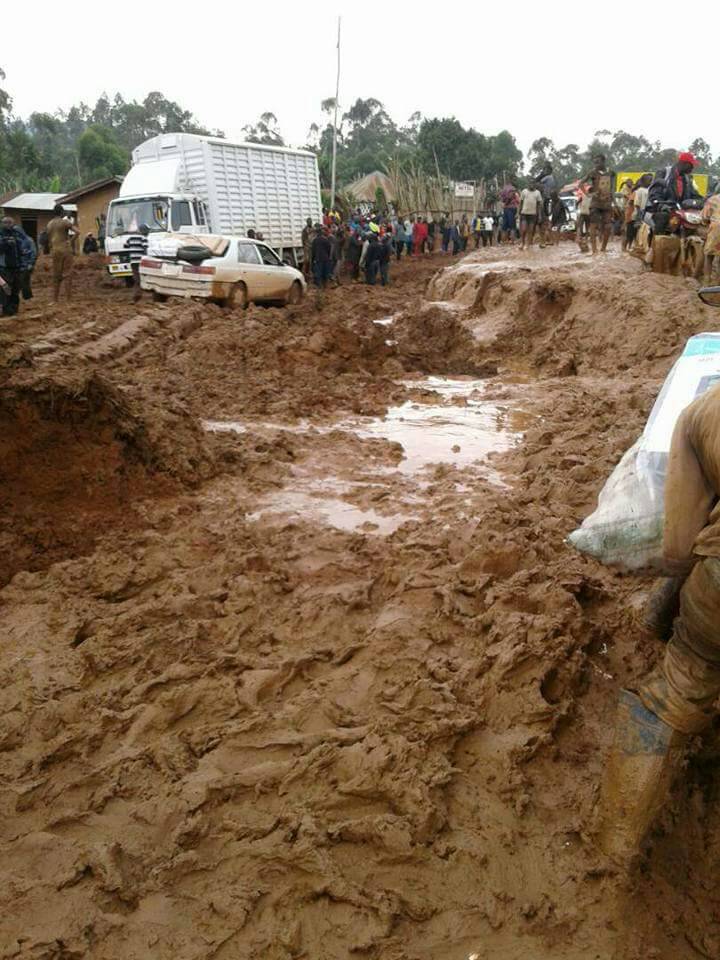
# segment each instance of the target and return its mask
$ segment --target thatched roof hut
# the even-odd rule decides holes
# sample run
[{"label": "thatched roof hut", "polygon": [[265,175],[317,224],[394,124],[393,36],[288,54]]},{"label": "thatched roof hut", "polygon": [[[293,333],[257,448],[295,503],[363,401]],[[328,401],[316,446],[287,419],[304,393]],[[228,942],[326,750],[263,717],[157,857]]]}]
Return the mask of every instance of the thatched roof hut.
[{"label": "thatched roof hut", "polygon": [[374,203],[378,188],[382,189],[386,199],[391,202],[397,199],[392,181],[388,175],[380,171],[375,171],[347,185],[344,189],[346,193],[350,194],[358,201]]}]

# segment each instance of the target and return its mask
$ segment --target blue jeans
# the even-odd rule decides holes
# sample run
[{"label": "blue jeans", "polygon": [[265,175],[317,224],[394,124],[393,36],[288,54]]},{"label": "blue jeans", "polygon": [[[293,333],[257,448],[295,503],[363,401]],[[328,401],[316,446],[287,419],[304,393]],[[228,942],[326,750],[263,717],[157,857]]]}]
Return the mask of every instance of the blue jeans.
[{"label": "blue jeans", "polygon": [[313,275],[316,286],[323,287],[328,283],[332,275],[332,263],[329,261],[316,261],[313,265]]},{"label": "blue jeans", "polygon": [[503,209],[502,230],[506,232],[513,232],[516,228],[516,208],[512,207],[506,207]]}]

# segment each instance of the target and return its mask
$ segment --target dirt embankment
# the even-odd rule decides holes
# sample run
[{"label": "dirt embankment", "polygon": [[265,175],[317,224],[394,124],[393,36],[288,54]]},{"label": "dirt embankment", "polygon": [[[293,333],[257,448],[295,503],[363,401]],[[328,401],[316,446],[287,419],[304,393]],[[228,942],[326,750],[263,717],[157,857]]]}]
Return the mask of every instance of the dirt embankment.
[{"label": "dirt embankment", "polygon": [[[324,307],[223,313],[210,307],[142,305],[143,325],[115,332],[138,315],[115,291],[91,290],[76,315],[44,313],[22,330],[0,331],[0,346],[14,362],[4,390],[19,472],[24,423],[42,438],[49,408],[25,396],[61,365],[106,385],[53,412],[53,469],[87,480],[88,463],[99,463],[99,482],[137,507],[139,523],[115,522],[47,569],[24,568],[1,593],[0,779],[0,956],[46,959],[116,957],[423,960],[465,960],[471,954],[508,960],[688,960],[719,955],[720,933],[712,871],[720,837],[715,740],[709,736],[695,755],[641,870],[627,882],[588,840],[616,691],[646,671],[660,646],[637,630],[632,612],[649,584],[615,574],[569,550],[564,538],[590,507],[607,472],[642,425],[659,379],[689,333],[714,324],[683,280],[642,276],[638,265],[613,258],[591,263],[560,252],[533,252],[523,260],[511,251],[502,271],[488,251],[431,281],[429,306],[422,296],[434,264],[402,265],[388,292],[355,287],[329,292]],[[346,419],[412,398],[420,406],[439,397],[403,382],[413,373],[485,375],[481,397],[507,407],[526,436],[514,450],[491,458],[505,485],[493,483],[483,466],[438,465],[415,476],[401,470],[398,446],[348,430]],[[362,509],[378,521],[346,531],[301,510],[272,513],[273,498],[329,487],[342,505]],[[202,419],[237,421],[241,432],[197,433]],[[172,410],[179,419],[150,428],[149,411]],[[386,536],[378,524],[400,513],[408,519]],[[65,511],[75,517],[82,500],[67,493]],[[52,486],[35,488],[44,510]],[[389,328],[372,322],[399,313]],[[175,488],[151,489],[158,476]]]}]

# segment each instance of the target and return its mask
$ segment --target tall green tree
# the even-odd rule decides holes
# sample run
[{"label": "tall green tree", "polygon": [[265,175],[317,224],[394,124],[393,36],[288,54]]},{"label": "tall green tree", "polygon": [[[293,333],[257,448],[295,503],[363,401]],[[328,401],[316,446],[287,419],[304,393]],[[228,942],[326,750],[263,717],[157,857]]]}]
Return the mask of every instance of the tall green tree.
[{"label": "tall green tree", "polygon": [[245,135],[245,139],[250,142],[275,146],[285,146],[285,141],[278,128],[278,120],[274,113],[268,111],[261,114],[259,120],[254,124],[248,124],[242,128]]},{"label": "tall green tree", "polygon": [[118,144],[116,136],[112,128],[101,126],[91,126],[86,128],[77,141],[80,169],[84,180],[91,181],[124,174],[129,167],[129,153]]}]

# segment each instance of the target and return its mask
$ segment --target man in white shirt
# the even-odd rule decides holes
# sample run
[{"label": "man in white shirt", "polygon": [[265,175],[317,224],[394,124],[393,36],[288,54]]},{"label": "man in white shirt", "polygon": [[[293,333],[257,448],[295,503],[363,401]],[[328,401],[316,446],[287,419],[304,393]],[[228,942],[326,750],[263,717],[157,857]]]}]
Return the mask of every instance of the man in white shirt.
[{"label": "man in white shirt", "polygon": [[482,236],[483,246],[492,246],[493,238],[493,230],[494,222],[493,217],[487,213],[482,217]]},{"label": "man in white shirt", "polygon": [[592,197],[591,193],[587,192],[583,192],[578,202],[576,216],[576,240],[582,253],[587,253],[589,250],[587,239],[589,233],[590,217],[590,212]]},{"label": "man in white shirt", "polygon": [[532,247],[536,228],[542,207],[543,200],[542,193],[536,187],[527,187],[520,194],[520,220],[521,250],[525,250],[527,243]]},{"label": "man in white shirt", "polygon": [[649,187],[653,178],[651,174],[642,174],[627,202],[630,206],[629,216],[626,216],[626,232],[624,249],[631,250],[637,233],[643,220],[648,199]]}]

